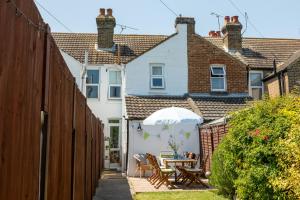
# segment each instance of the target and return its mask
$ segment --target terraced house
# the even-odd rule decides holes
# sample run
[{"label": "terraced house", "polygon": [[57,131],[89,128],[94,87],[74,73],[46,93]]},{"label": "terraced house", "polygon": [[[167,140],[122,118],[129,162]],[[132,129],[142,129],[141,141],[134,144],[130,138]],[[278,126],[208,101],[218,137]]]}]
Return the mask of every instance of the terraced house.
[{"label": "terraced house", "polygon": [[[116,22],[111,9],[100,9],[100,13],[96,20],[98,33],[54,33],[53,35],[68,65],[85,95],[94,113],[104,120],[105,132],[107,139],[105,146],[105,168],[115,168],[125,171],[131,176],[134,172],[134,163],[132,155],[137,147],[133,141],[142,129],[141,121],[153,112],[162,108],[174,106],[187,108],[204,117],[206,123],[224,117],[227,113],[245,106],[247,100],[262,98],[263,94],[269,92],[262,79],[274,72],[274,66],[284,65],[296,51],[300,50],[300,40],[290,39],[260,38],[245,38],[242,34],[243,27],[237,16],[231,17],[225,17],[224,25],[221,32],[217,31],[210,31],[208,36],[200,36],[195,31],[195,19],[188,17],[176,17],[174,34],[168,36],[162,35],[136,35],[114,34],[114,29]],[[106,112],[106,116],[100,115]]]}]

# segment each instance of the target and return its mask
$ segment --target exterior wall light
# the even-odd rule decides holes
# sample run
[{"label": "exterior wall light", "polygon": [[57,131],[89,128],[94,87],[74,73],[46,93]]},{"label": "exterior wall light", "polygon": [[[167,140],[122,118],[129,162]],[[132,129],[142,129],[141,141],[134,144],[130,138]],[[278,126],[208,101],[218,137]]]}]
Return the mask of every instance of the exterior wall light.
[{"label": "exterior wall light", "polygon": [[143,130],[141,126],[141,123],[139,123],[137,129],[138,133],[141,133]]}]

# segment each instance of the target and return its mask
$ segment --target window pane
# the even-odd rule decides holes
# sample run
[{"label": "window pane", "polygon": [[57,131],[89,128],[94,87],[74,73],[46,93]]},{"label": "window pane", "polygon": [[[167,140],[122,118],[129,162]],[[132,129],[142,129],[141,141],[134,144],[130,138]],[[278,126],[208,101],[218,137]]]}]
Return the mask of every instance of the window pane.
[{"label": "window pane", "polygon": [[224,78],[212,78],[212,89],[215,90],[224,90],[225,88],[224,82]]},{"label": "window pane", "polygon": [[162,75],[163,74],[162,69],[162,67],[160,66],[153,66],[152,69],[152,75]]},{"label": "window pane", "polygon": [[250,73],[250,76],[251,86],[262,86],[262,74],[260,73]]},{"label": "window pane", "polygon": [[87,86],[86,89],[86,94],[87,98],[98,98],[98,86]]},{"label": "window pane", "polygon": [[119,148],[119,127],[117,126],[111,126],[110,129],[110,148]]},{"label": "window pane", "polygon": [[212,67],[212,74],[215,75],[225,75],[224,68],[222,67]]},{"label": "window pane", "polygon": [[99,82],[99,70],[87,70],[87,74],[86,83],[91,84],[98,84]]},{"label": "window pane", "polygon": [[257,100],[262,99],[262,89],[260,88],[253,88],[252,91],[252,96],[254,100]]},{"label": "window pane", "polygon": [[119,120],[109,120],[109,123],[119,123],[121,121]]},{"label": "window pane", "polygon": [[163,85],[163,79],[161,78],[152,78],[152,86],[155,87],[162,87]]},{"label": "window pane", "polygon": [[120,98],[121,96],[121,87],[119,86],[110,86],[110,97],[115,98]]},{"label": "window pane", "polygon": [[109,83],[112,84],[121,84],[121,72],[119,71],[109,71]]}]

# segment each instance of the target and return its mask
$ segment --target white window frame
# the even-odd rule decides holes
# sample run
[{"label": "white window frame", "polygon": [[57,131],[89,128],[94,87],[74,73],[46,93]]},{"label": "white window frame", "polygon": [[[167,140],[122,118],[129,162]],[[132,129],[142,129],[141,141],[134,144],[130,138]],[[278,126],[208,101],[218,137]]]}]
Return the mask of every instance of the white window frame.
[{"label": "white window frame", "polygon": [[[150,85],[151,89],[165,89],[165,77],[164,68],[164,64],[159,64],[159,63],[157,64],[150,64]],[[162,71],[162,75],[153,75],[153,67],[161,67]],[[162,80],[162,86],[154,86],[153,83],[153,79],[156,78],[161,78]]]},{"label": "white window frame", "polygon": [[[214,64],[210,65],[210,77],[211,91],[214,92],[226,92],[227,90],[227,84],[226,71],[226,67],[225,65],[217,64]],[[223,79],[224,81],[224,89],[215,89],[213,88],[212,79]],[[213,68],[223,68],[224,73],[223,77],[213,77],[212,74],[215,75],[222,75],[220,74],[214,74],[213,72]]]},{"label": "white window frame", "polygon": [[[98,99],[96,100],[100,100],[100,85],[101,77],[101,73],[99,68],[88,68],[86,72],[86,79],[87,77],[88,79],[88,74],[87,72],[90,71],[98,71],[99,81],[98,79],[98,84],[94,83],[86,83],[86,80],[85,83],[85,95],[87,99],[91,100],[95,99],[94,100]],[[97,98],[91,98],[87,96],[87,87],[90,86],[97,86],[98,95]]]},{"label": "white window frame", "polygon": [[263,71],[254,70],[250,70],[252,71],[249,71],[249,80],[248,84],[249,88],[248,86],[249,92],[249,94],[252,98],[252,89],[262,89],[262,97],[264,94],[264,83],[261,79],[262,82],[262,85],[260,86],[252,86],[251,83],[251,74],[257,74],[257,73],[261,74],[261,76],[262,80],[264,76],[263,75]]},{"label": "white window frame", "polygon": [[[109,69],[108,72],[108,99],[112,99],[116,100],[117,98],[117,100],[122,99],[122,72],[121,70],[113,69]],[[120,72],[121,78],[121,83],[119,84],[110,84],[110,73],[111,71],[115,71]],[[120,97],[111,97],[111,87],[120,87]]]}]

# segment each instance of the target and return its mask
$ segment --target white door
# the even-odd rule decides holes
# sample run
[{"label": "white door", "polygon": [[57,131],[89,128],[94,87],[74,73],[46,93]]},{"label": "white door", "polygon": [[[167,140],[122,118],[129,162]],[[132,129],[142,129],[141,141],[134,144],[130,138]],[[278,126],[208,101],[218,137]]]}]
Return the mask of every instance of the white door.
[{"label": "white door", "polygon": [[109,143],[109,159],[110,163],[109,165],[111,169],[120,169],[121,165],[121,135],[120,137],[121,130],[120,132],[121,127],[120,120],[109,120]]}]

